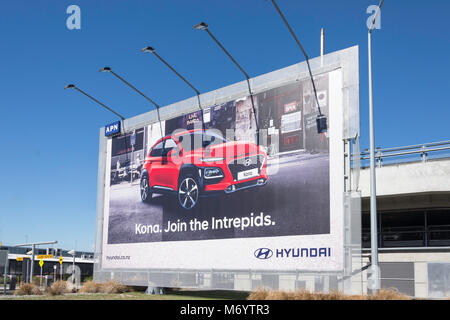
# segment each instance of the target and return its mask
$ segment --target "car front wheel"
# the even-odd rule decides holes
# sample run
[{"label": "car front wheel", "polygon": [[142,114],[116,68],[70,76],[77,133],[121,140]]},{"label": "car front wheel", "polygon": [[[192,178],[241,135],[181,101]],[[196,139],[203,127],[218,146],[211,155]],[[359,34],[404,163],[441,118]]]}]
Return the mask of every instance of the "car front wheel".
[{"label": "car front wheel", "polygon": [[193,175],[187,174],[180,179],[178,190],[178,197],[179,205],[184,209],[189,210],[193,208],[197,205],[199,197],[199,186],[197,181]]}]

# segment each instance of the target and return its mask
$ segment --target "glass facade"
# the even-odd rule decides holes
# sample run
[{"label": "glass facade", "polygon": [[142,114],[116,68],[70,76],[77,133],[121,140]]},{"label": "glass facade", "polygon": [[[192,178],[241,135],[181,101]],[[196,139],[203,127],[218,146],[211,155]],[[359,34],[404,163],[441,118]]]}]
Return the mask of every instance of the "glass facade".
[{"label": "glass facade", "polygon": [[[450,207],[443,209],[432,209],[420,210],[398,211],[382,211],[378,213],[378,247],[383,248],[418,247],[435,247],[450,246]],[[362,219],[362,243],[364,248],[370,248],[370,212],[363,212]]]}]

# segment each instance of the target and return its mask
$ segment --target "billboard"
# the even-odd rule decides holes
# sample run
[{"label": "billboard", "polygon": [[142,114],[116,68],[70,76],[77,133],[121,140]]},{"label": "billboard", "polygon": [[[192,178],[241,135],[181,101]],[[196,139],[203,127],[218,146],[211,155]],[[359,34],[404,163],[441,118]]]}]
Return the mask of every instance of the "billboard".
[{"label": "billboard", "polygon": [[[252,98],[247,92],[228,87],[214,92],[214,99],[202,104],[202,111],[196,104],[180,103],[177,111],[174,105],[167,107],[167,114],[161,109],[161,122],[144,115],[124,124],[124,133],[110,138],[101,137],[100,170],[101,190],[97,245],[99,271],[154,270],[249,270],[339,272],[345,268],[344,223],[344,146],[342,142],[349,128],[344,81],[349,74],[342,64],[324,68],[314,76],[321,110],[328,120],[328,132],[318,135],[315,120],[319,114],[309,77],[299,68],[300,64],[252,79],[254,86]],[[351,48],[352,60],[357,52],[357,48]]]}]

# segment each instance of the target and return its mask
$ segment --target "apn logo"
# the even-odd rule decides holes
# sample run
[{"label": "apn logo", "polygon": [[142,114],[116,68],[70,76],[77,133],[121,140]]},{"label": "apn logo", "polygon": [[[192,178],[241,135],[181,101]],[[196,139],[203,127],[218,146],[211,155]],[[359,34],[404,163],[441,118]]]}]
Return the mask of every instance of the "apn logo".
[{"label": "apn logo", "polygon": [[120,126],[121,122],[119,121],[116,122],[109,125],[105,126],[105,136],[109,136],[120,133]]},{"label": "apn logo", "polygon": [[256,250],[255,250],[254,254],[256,258],[265,260],[271,258],[273,254],[273,252],[271,249],[267,248],[260,248]]}]

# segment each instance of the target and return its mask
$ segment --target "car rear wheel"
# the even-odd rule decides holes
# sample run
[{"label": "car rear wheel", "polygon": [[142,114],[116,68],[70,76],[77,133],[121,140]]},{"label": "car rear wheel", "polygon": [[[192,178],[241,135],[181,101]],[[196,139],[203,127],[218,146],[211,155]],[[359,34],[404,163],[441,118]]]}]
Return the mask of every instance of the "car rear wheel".
[{"label": "car rear wheel", "polygon": [[179,205],[184,209],[189,210],[193,208],[197,205],[199,197],[199,186],[197,181],[192,174],[187,174],[180,179],[178,190],[178,197]]},{"label": "car rear wheel", "polygon": [[141,178],[140,185],[140,189],[141,201],[149,203],[152,198],[152,192],[150,192],[148,175],[147,174],[143,174]]}]

